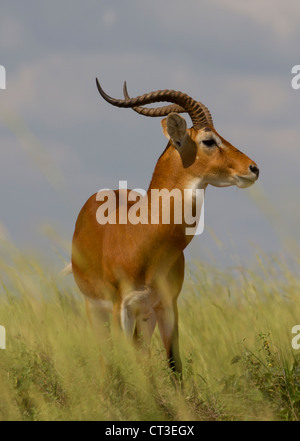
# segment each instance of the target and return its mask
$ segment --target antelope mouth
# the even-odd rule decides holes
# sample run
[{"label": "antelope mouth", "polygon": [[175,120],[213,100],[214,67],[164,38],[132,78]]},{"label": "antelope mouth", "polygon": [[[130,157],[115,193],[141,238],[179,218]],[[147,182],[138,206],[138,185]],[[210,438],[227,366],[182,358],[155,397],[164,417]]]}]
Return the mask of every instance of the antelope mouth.
[{"label": "antelope mouth", "polygon": [[240,188],[245,188],[249,187],[255,183],[257,179],[257,177],[255,176],[244,176],[236,175],[236,185]]}]

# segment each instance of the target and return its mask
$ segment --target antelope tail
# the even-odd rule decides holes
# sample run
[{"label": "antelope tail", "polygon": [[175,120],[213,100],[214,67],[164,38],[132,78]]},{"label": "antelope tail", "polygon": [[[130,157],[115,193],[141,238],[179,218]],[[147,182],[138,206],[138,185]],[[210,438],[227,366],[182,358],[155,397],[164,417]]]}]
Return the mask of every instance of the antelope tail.
[{"label": "antelope tail", "polygon": [[66,276],[72,273],[72,263],[70,263],[67,265],[60,271],[59,276],[62,277]]}]

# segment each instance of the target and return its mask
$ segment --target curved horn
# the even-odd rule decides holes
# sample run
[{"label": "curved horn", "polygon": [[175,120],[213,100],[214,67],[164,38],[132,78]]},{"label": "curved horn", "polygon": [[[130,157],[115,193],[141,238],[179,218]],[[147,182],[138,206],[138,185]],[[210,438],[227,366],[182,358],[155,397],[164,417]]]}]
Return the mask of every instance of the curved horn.
[{"label": "curved horn", "polygon": [[[133,107],[134,111],[145,116],[154,117],[160,117],[167,116],[168,114],[173,112],[178,113],[185,113],[188,111],[179,105],[175,104],[171,104],[171,105],[153,108]],[[198,104],[202,107],[209,125],[214,126],[212,117],[210,112],[208,108],[202,103],[198,101]],[[123,89],[123,93],[126,100],[131,100],[127,90],[127,84],[125,80],[124,82]]]},{"label": "curved horn", "polygon": [[97,77],[96,79],[97,88],[100,94],[106,101],[115,106],[123,108],[130,108],[163,101],[168,101],[183,107],[190,116],[195,129],[199,129],[209,125],[204,111],[200,104],[184,93],[177,91],[165,89],[166,90],[160,90],[146,94],[133,98],[122,100],[115,99],[106,94],[101,87]]}]

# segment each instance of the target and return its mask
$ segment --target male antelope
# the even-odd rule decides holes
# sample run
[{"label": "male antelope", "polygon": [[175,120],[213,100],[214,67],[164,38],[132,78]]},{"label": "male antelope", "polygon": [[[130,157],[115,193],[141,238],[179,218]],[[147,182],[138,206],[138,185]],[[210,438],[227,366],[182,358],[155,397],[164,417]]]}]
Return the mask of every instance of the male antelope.
[{"label": "male antelope", "polygon": [[[77,219],[72,246],[72,269],[76,283],[85,297],[88,314],[91,321],[103,326],[108,320],[109,306],[113,312],[114,322],[119,325],[127,337],[137,342],[142,340],[148,345],[157,321],[170,367],[181,376],[182,368],[179,351],[177,299],[181,290],[184,278],[184,256],[183,251],[193,237],[186,234],[186,223],[178,224],[174,223],[174,206],[171,205],[172,214],[170,223],[142,224],[121,223],[101,225],[96,221],[96,213],[101,203],[93,194],[84,205]],[[169,141],[166,148],[157,162],[147,194],[153,189],[180,189],[183,195],[185,189],[206,189],[208,184],[219,187],[235,185],[241,188],[249,187],[258,179],[259,169],[254,162],[219,135],[214,128],[212,118],[209,111],[202,103],[195,101],[186,94],[172,90],[161,90],[130,99],[124,83],[124,100],[113,99],[104,92],[97,79],[97,86],[100,94],[107,102],[115,106],[133,109],[139,113],[148,116],[168,116],[162,120],[163,133]],[[145,104],[166,101],[174,104],[156,108],[144,108]],[[185,120],[179,113],[188,112],[194,126],[188,130]],[[151,211],[151,198],[148,199],[149,219]],[[195,205],[195,199],[191,198],[190,204]],[[116,198],[119,198],[119,192],[115,191]]]}]

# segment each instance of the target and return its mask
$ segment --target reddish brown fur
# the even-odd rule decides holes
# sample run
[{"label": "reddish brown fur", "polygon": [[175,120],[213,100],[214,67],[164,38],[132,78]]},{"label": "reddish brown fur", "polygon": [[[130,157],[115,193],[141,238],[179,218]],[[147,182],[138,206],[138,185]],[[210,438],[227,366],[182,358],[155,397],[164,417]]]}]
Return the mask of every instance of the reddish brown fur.
[{"label": "reddish brown fur", "polygon": [[[157,320],[171,367],[181,374],[181,364],[178,345],[178,317],[176,301],[182,287],[184,276],[184,258],[183,251],[193,237],[185,234],[185,224],[175,224],[171,221],[170,225],[157,224],[100,225],[96,219],[96,212],[101,202],[96,201],[96,195],[92,195],[82,209],[77,220],[73,239],[72,258],[72,266],[75,279],[80,289],[87,299],[104,299],[113,301],[115,321],[120,323],[121,308],[126,302],[128,292],[141,292],[147,288],[151,294],[146,298],[151,304],[148,309],[141,304],[135,310],[135,337],[142,326],[141,317],[144,321],[153,316],[153,325]],[[212,133],[216,134],[222,141],[222,147],[206,147],[199,142],[199,137],[204,136],[202,131],[191,129],[185,130],[184,119],[178,115],[175,117],[170,115],[163,122],[164,133],[170,140],[169,145],[157,162],[148,191],[164,188],[170,190],[177,188],[181,190],[192,187],[199,179],[200,187],[205,189],[208,184],[219,186],[232,185],[236,184],[236,176],[246,176],[253,182],[257,179],[249,171],[249,166],[257,166],[254,162],[221,137],[211,128]],[[174,131],[169,125],[175,123],[176,127]],[[150,338],[153,330],[151,325],[149,329]],[[181,142],[181,146],[176,145],[176,141]],[[151,206],[149,197],[149,211]]]}]

